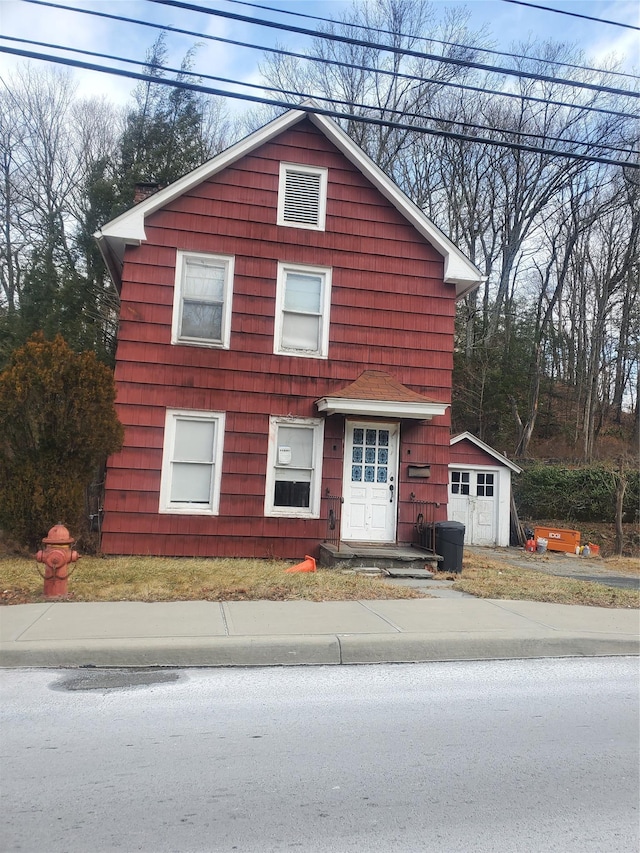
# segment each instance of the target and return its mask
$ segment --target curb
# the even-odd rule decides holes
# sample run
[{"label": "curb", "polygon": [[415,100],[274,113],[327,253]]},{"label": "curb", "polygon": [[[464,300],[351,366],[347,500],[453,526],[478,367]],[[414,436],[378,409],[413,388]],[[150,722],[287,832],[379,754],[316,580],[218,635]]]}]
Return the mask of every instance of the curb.
[{"label": "curb", "polygon": [[564,633],[559,636],[511,635],[507,637],[489,636],[485,633],[440,635],[416,633],[359,635],[339,634],[330,635],[218,637],[209,638],[139,639],[133,641],[125,639],[45,642],[5,643],[0,646],[0,666],[6,668],[152,667],[248,667],[429,662],[464,660],[512,659],[556,657],[611,656],[636,656],[640,654],[640,642],[636,637],[593,633]]}]

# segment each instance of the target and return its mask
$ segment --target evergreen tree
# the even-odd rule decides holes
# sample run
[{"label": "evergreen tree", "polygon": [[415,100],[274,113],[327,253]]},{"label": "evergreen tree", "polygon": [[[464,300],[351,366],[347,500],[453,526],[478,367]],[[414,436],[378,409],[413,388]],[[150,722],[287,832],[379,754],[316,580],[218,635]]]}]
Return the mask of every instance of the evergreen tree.
[{"label": "evergreen tree", "polygon": [[[118,210],[127,208],[133,203],[135,184],[141,182],[153,182],[165,186],[200,165],[211,155],[210,146],[203,132],[206,100],[196,92],[165,84],[167,55],[166,33],[161,33],[148,52],[144,71],[159,82],[142,81],[134,92],[135,108],[128,113],[125,128],[120,145],[120,160],[117,172],[118,187],[117,198]],[[174,80],[179,83],[186,80],[192,67],[195,50],[194,46],[185,56]]]},{"label": "evergreen tree", "polygon": [[60,336],[48,342],[41,333],[34,336],[22,347],[13,353],[9,365],[0,375],[0,524],[5,532],[22,543],[34,546],[53,524],[62,521],[77,535],[86,530],[85,493],[101,463],[121,446],[123,431],[114,409],[115,387],[111,370],[99,362],[94,352],[74,353]]}]

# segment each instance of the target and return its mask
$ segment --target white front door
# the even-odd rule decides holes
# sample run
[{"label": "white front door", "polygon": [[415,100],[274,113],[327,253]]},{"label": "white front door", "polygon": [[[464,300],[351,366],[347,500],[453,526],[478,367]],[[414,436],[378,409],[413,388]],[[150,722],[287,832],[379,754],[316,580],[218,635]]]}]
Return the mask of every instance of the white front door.
[{"label": "white front door", "polygon": [[342,540],[377,543],[388,543],[396,541],[397,484],[399,424],[390,423],[346,421],[343,492],[344,499],[341,535]]}]

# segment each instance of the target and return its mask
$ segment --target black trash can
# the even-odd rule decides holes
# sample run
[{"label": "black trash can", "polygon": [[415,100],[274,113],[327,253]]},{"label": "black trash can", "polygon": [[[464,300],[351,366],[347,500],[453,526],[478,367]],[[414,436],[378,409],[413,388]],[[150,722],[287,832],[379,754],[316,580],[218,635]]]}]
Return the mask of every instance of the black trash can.
[{"label": "black trash can", "polygon": [[442,521],[435,524],[435,546],[436,554],[444,558],[439,564],[439,570],[457,573],[462,573],[462,567],[465,525],[455,521]]}]

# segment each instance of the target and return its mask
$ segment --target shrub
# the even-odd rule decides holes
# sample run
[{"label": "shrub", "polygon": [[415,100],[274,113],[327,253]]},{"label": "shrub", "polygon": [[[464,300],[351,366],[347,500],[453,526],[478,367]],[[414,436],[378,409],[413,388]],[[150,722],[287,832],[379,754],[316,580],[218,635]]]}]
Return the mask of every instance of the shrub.
[{"label": "shrub", "polygon": [[[616,476],[614,470],[601,465],[574,467],[536,463],[525,466],[522,474],[513,479],[513,493],[520,517],[529,519],[544,518],[581,522],[615,522],[615,506]],[[625,521],[632,522],[636,519],[640,493],[640,477],[638,471],[626,471],[627,485],[624,502]]]},{"label": "shrub", "polygon": [[85,492],[98,466],[122,445],[123,430],[115,411],[115,387],[111,370],[99,362],[94,352],[74,353],[60,336],[48,342],[41,333],[36,333],[27,343],[12,354],[8,367],[0,375],[0,525],[6,534],[27,545],[36,545],[54,524],[62,522],[76,535],[85,525]]}]

